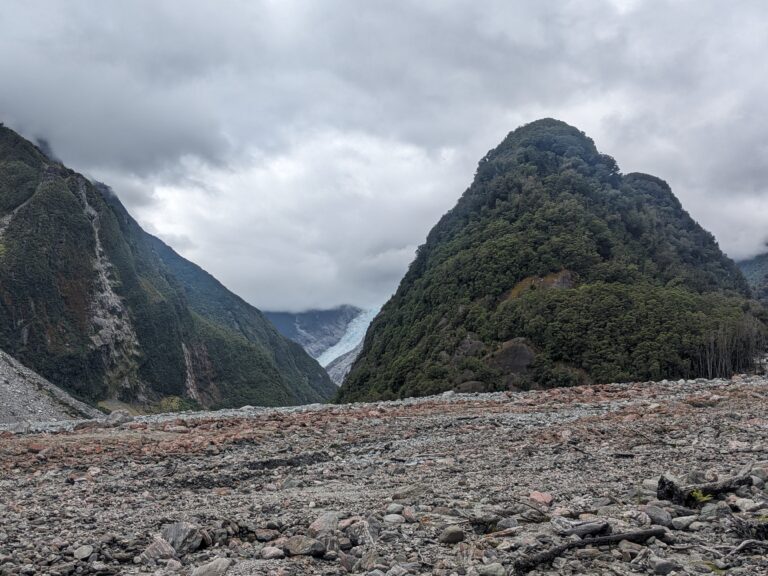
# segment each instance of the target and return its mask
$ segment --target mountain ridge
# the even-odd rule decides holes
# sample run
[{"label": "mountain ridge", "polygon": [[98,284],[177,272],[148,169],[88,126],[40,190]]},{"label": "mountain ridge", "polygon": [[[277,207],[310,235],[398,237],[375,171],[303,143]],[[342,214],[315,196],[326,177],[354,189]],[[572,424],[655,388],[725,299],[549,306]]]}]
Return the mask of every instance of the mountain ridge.
[{"label": "mountain ridge", "polygon": [[324,401],[335,389],[322,368],[298,346],[282,337],[258,310],[227,290],[219,281],[144,231],[123,207],[116,195],[103,184],[93,182],[45,156],[38,148],[8,128],[0,126],[0,347],[77,397],[93,402],[113,398],[140,404],[160,404],[169,409],[194,405],[216,407],[248,404],[279,405]]}]

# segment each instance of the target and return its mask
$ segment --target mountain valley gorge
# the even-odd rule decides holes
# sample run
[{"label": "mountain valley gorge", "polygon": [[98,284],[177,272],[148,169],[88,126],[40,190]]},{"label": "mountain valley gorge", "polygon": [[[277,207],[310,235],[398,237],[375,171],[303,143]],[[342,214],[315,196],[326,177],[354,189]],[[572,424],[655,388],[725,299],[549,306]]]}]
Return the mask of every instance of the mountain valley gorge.
[{"label": "mountain valley gorge", "polygon": [[545,118],[518,128],[481,160],[472,185],[430,232],[395,293],[380,311],[349,306],[302,312],[262,312],[139,226],[109,187],[76,173],[12,130],[0,126],[0,575],[107,576],[150,574],[157,576],[509,576],[768,575],[768,382],[764,368],[768,315],[768,256],[734,264],[720,249],[714,237],[691,218],[663,180],[644,174],[625,174],[577,128]]}]

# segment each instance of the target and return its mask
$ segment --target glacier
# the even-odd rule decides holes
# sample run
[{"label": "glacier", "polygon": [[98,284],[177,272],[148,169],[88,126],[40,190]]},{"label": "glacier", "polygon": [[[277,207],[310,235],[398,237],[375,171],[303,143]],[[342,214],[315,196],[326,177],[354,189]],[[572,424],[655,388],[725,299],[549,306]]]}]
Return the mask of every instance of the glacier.
[{"label": "glacier", "polygon": [[345,332],[340,340],[334,345],[323,352],[316,360],[325,368],[334,360],[356,348],[363,339],[370,324],[381,309],[377,307],[372,309],[364,310],[349,322]]}]

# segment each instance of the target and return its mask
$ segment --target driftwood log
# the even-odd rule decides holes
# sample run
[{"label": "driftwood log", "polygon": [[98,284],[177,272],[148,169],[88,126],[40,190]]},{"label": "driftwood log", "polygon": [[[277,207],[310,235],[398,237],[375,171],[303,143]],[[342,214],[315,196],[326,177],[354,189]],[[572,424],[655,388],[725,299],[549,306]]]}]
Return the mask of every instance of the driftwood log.
[{"label": "driftwood log", "polygon": [[606,536],[601,536],[589,538],[574,542],[572,541],[559,545],[537,554],[523,558],[514,564],[515,575],[522,576],[543,564],[548,564],[568,550],[585,547],[591,545],[597,546],[611,544],[617,544],[624,540],[637,543],[643,543],[653,537],[661,538],[666,534],[666,530],[662,527],[658,527],[645,530],[613,534]]},{"label": "driftwood log", "polygon": [[657,497],[661,500],[667,500],[679,505],[693,507],[702,504],[701,497],[715,497],[724,493],[735,492],[739,487],[752,485],[752,478],[747,475],[733,477],[717,482],[702,484],[679,485],[672,479],[662,474],[657,487]]}]

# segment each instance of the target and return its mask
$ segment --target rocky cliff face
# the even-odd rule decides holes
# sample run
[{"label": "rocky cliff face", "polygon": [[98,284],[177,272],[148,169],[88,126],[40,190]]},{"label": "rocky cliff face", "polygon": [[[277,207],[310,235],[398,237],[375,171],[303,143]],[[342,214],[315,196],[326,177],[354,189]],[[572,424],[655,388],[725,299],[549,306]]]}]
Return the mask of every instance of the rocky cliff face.
[{"label": "rocky cliff face", "polygon": [[141,229],[108,187],[92,182],[45,156],[35,146],[7,128],[0,127],[0,346],[56,384],[79,397],[93,401],[117,399],[131,403],[179,408],[184,406],[283,405],[326,400],[335,388],[321,367],[297,345],[281,336],[259,311],[230,292],[214,278]]},{"label": "rocky cliff face", "polygon": [[750,289],[735,264],[722,253],[713,237],[689,216],[665,182],[648,174],[621,174],[613,158],[600,153],[587,135],[562,122],[546,118],[517,129],[480,161],[473,184],[431,231],[396,292],[369,327],[361,354],[338,394],[341,401],[381,399],[429,394],[453,388],[479,390],[563,386],[581,383],[727,375],[750,368],[763,346],[766,330],[764,309],[749,299]]}]

